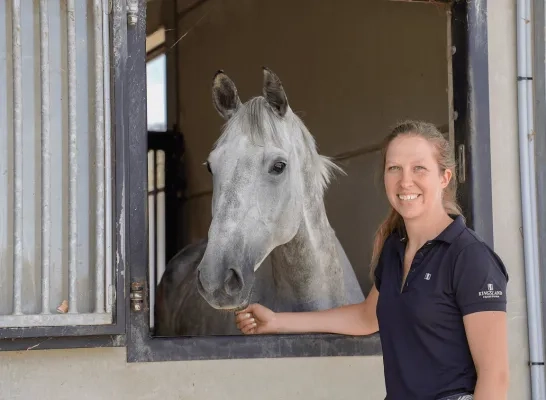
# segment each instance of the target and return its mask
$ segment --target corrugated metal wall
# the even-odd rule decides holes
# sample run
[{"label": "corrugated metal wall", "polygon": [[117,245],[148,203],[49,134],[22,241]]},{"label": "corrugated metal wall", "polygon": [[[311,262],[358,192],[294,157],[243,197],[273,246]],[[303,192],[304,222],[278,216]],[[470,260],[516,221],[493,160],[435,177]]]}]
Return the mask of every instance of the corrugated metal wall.
[{"label": "corrugated metal wall", "polygon": [[[106,294],[111,292],[112,264],[111,238],[112,222],[111,153],[108,38],[106,0],[0,0],[0,327],[6,327],[103,324],[111,322],[112,299]],[[64,302],[68,309],[58,308]]]}]

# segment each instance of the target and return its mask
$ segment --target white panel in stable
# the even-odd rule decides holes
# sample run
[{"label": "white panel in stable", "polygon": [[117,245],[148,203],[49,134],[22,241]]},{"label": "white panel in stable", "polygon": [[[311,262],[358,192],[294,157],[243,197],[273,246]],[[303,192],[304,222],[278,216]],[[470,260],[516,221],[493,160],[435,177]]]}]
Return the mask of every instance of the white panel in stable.
[{"label": "white panel in stable", "polygon": [[112,324],[112,319],[112,264],[112,218],[110,96],[108,19],[105,11],[107,0],[68,1],[48,0],[34,1],[7,0],[0,2],[0,31],[7,34],[0,35],[0,87],[0,115],[0,328]]}]

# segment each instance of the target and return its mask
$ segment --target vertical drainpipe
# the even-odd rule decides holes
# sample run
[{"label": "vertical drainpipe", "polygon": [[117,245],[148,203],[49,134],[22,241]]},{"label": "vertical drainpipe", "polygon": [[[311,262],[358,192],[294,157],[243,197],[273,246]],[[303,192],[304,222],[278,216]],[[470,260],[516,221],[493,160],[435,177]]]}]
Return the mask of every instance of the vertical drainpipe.
[{"label": "vertical drainpipe", "polygon": [[[541,400],[546,398],[544,367],[544,346],[542,300],[539,258],[539,229],[538,218],[544,219],[544,215],[539,212],[539,206],[544,211],[544,202],[539,205],[538,198],[542,198],[544,194],[539,192],[544,186],[537,174],[541,171],[540,158],[541,150],[536,142],[536,136],[535,126],[541,130],[535,120],[535,111],[539,120],[544,117],[535,101],[544,101],[540,97],[541,86],[533,81],[535,75],[539,75],[537,69],[543,74],[544,63],[540,68],[540,59],[535,56],[535,71],[533,71],[533,37],[536,46],[544,45],[544,31],[538,31],[533,35],[533,28],[537,27],[537,20],[533,20],[533,14],[530,1],[543,10],[544,0],[517,0],[517,16],[516,20],[517,34],[517,79],[518,101],[518,127],[520,162],[521,196],[525,274],[527,298],[527,314],[529,342],[529,359],[532,399]],[[536,8],[534,16],[538,19],[544,18],[544,14],[538,15]],[[533,102],[533,91],[536,87],[538,91]]]},{"label": "vertical drainpipe", "polygon": [[[532,49],[534,53],[534,74],[533,78],[535,99],[534,98],[535,116],[535,143],[537,198],[538,236],[537,240],[539,260],[538,264],[541,287],[541,299],[536,299],[545,305],[546,299],[546,188],[546,43],[545,39],[546,35],[546,11],[545,0],[533,0],[533,18],[532,22],[534,30],[533,38],[534,40],[534,45]],[[542,329],[546,330],[546,316],[543,312],[542,319]],[[546,381],[546,373],[543,366],[539,368],[543,370],[541,377],[543,382]],[[545,355],[543,350],[542,362],[544,362]],[[546,344],[543,339],[543,348]]]}]

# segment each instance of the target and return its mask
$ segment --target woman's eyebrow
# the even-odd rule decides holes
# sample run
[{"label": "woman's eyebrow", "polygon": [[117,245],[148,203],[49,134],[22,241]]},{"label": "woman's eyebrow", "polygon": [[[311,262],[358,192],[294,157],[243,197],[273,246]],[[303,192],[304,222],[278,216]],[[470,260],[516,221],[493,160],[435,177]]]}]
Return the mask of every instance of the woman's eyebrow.
[{"label": "woman's eyebrow", "polygon": [[[423,158],[418,158],[420,159],[410,161],[411,164],[424,163],[425,161],[425,159]],[[396,161],[391,159],[387,159],[385,162],[385,164],[397,164],[400,163]]]}]

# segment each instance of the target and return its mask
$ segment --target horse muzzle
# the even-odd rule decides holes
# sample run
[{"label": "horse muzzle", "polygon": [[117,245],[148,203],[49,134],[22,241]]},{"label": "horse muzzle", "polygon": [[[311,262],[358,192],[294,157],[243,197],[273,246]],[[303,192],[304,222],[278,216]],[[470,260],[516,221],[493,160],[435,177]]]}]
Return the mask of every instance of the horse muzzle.
[{"label": "horse muzzle", "polygon": [[197,271],[197,287],[200,294],[213,308],[230,310],[242,308],[248,304],[253,280],[253,276],[249,279],[245,279],[242,269],[232,267],[222,270],[226,272],[212,275],[205,272],[200,266]]}]

